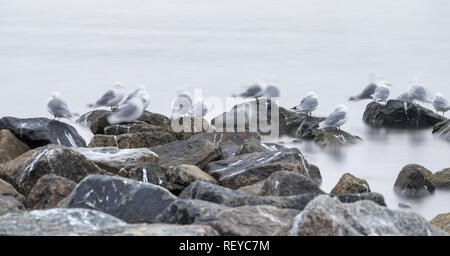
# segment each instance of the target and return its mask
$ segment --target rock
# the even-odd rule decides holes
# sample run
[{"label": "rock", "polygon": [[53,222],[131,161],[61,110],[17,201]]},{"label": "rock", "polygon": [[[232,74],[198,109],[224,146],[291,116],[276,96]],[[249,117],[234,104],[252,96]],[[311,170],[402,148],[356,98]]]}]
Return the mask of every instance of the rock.
[{"label": "rock", "polygon": [[261,196],[245,195],[233,190],[219,186],[214,184],[201,181],[198,181],[193,183],[182,192],[179,196],[180,199],[196,199],[232,207],[237,207],[251,205],[270,205],[279,208],[284,208],[302,210],[306,205],[310,201],[315,197],[315,194],[305,194],[293,196]]},{"label": "rock", "polygon": [[206,120],[200,117],[190,116],[185,117],[180,117],[171,121],[170,128],[171,133],[173,133],[176,138],[180,140],[185,140],[190,138],[194,135],[200,133],[204,133],[208,132],[208,133],[212,131],[212,128]]},{"label": "rock", "polygon": [[320,117],[309,117],[307,114],[299,113],[289,110],[280,107],[280,135],[286,135],[297,138],[302,139],[314,139],[320,131],[318,128],[320,122],[321,122],[326,118]]},{"label": "rock", "polygon": [[77,123],[84,127],[90,128],[93,122],[94,122],[103,115],[107,113],[110,113],[110,111],[104,110],[94,110],[84,114],[77,119],[76,122]]},{"label": "rock", "polygon": [[284,196],[299,195],[307,193],[320,194],[325,194],[314,181],[307,177],[303,175],[294,172],[284,171],[280,171],[272,174],[265,182],[262,188],[262,195],[267,196]]},{"label": "rock", "polygon": [[120,149],[113,147],[107,147],[103,148],[77,148],[76,150],[83,155],[89,160],[93,162],[102,169],[106,170],[111,173],[115,174],[119,173],[120,169],[128,165],[151,162],[158,163],[159,159],[157,155],[149,149],[145,148],[129,149]]},{"label": "rock", "polygon": [[175,201],[171,204],[156,218],[156,222],[175,224],[190,225],[188,224],[205,223],[214,220],[217,214],[224,210],[228,209],[229,207],[222,205],[204,201],[200,200],[185,200],[181,199]]},{"label": "rock", "polygon": [[154,126],[166,127],[166,126],[170,125],[170,120],[168,117],[158,113],[153,113],[148,111],[144,111],[144,112],[140,118],[138,120]]},{"label": "rock", "polygon": [[40,177],[41,177],[47,174],[54,174],[78,182],[88,175],[97,173],[106,174],[108,173],[106,172],[88,160],[82,155],[73,149],[61,146],[49,145],[44,147],[38,148],[30,151],[13,160],[6,162],[0,169],[0,177],[12,185],[22,194],[27,196]]},{"label": "rock", "polygon": [[440,214],[433,218],[430,223],[435,226],[447,232],[448,233],[450,233],[450,213],[445,213],[447,214]]},{"label": "rock", "polygon": [[[260,137],[257,133],[243,132],[205,132],[194,135],[193,134],[193,138],[204,139],[208,140],[214,143],[218,144],[224,158],[232,157],[232,156],[236,155],[238,151],[242,148],[242,146],[245,141],[249,141],[257,143],[263,147],[260,141]],[[271,149],[270,147],[267,148]]]},{"label": "rock", "polygon": [[383,105],[378,103],[372,102],[368,104],[363,116],[363,120],[368,124],[375,127],[407,128],[424,128],[431,127],[443,121],[443,117],[435,113],[431,110],[427,109],[416,104],[407,103],[407,102],[399,100],[388,100],[387,104]]},{"label": "rock", "polygon": [[86,143],[82,137],[78,133],[75,128],[65,123],[45,118],[29,118],[23,119],[11,117],[5,117],[0,120],[0,130],[5,129],[10,131],[23,142],[32,148],[36,148],[50,144],[62,145],[69,147],[86,147]]},{"label": "rock", "polygon": [[429,179],[433,185],[437,188],[439,188],[450,189],[450,168],[447,168],[437,172],[429,178]]},{"label": "rock", "polygon": [[317,197],[311,202],[306,207],[301,213],[296,216],[292,224],[287,225],[285,229],[277,234],[284,235],[317,236],[366,236],[373,235],[396,236],[412,236],[449,235],[428,223],[422,216],[412,212],[400,211],[396,211],[380,206],[373,202],[364,200],[355,203],[345,204],[341,203],[338,199],[334,199],[326,195],[322,195]]},{"label": "rock", "polygon": [[1,216],[7,213],[16,212],[20,211],[25,210],[25,206],[14,197],[10,196],[8,196],[0,195],[0,216]]},{"label": "rock", "polygon": [[165,144],[170,143],[176,141],[176,140],[170,133],[166,132],[161,132],[149,132],[128,134],[124,134],[116,136],[114,135],[106,135],[96,134],[93,138],[89,144],[88,148],[109,147],[117,147],[120,149],[143,148],[147,148],[151,147]]},{"label": "rock", "polygon": [[274,172],[283,170],[288,171],[293,171],[306,176],[309,176],[308,164],[298,149],[288,149],[283,151],[269,152],[258,152],[239,155],[222,160],[212,162],[208,164],[206,170],[217,179],[221,185],[230,188],[235,189],[256,183],[267,178]]},{"label": "rock", "polygon": [[204,170],[206,165],[212,161],[220,159],[221,155],[219,146],[207,140],[193,138],[188,140],[182,141],[177,141],[167,144],[153,147],[149,148],[159,156],[159,163],[163,165],[170,165],[172,166],[184,164],[195,165]]},{"label": "rock", "polygon": [[310,163],[308,165],[309,175],[309,177],[318,184],[322,184],[322,178],[321,173],[319,167],[316,166]]},{"label": "rock", "polygon": [[244,195],[252,195],[261,196],[262,194],[262,189],[266,181],[267,180],[263,180],[261,181],[260,181],[251,185],[241,187],[235,190],[237,192]]},{"label": "rock", "polygon": [[336,185],[332,190],[330,193],[335,195],[342,194],[351,194],[362,193],[371,192],[369,185],[366,180],[357,178],[351,174],[349,173],[345,173],[340,179]]},{"label": "rock", "polygon": [[450,120],[447,120],[436,124],[433,128],[433,129],[432,133],[436,136],[437,136],[445,140],[450,142]]},{"label": "rock", "polygon": [[407,165],[401,170],[395,182],[394,187],[395,192],[405,197],[418,197],[426,195],[435,191],[435,187],[429,179],[432,175],[431,171],[428,170],[421,166],[417,165]]},{"label": "rock", "polygon": [[118,124],[110,126],[104,128],[104,134],[107,135],[119,135],[133,133],[155,132],[157,132],[166,131],[163,127],[151,125],[141,121],[137,121],[132,123],[126,124]]},{"label": "rock", "polygon": [[128,223],[152,223],[159,214],[170,204],[177,198],[164,188],[151,184],[118,177],[98,175],[91,175],[82,180],[71,194],[59,204],[65,208],[83,208],[101,211],[123,220]]},{"label": "rock", "polygon": [[369,200],[374,202],[381,206],[387,206],[383,195],[373,192],[369,192],[367,193],[359,193],[332,195],[339,199],[342,203],[352,203],[363,200]]},{"label": "rock", "polygon": [[110,124],[108,120],[108,116],[112,114],[112,112],[108,111],[102,114],[98,113],[96,113],[95,117],[91,114],[92,117],[90,119],[93,121],[90,121],[90,127],[89,127],[91,131],[94,135],[100,134],[104,134],[104,131],[106,127],[110,126]]},{"label": "rock", "polygon": [[263,206],[246,206],[228,209],[220,212],[213,221],[206,222],[223,236],[272,236],[287,223],[292,222],[294,216],[298,214],[299,211],[288,209],[281,209],[271,206],[261,205]]},{"label": "rock", "polygon": [[14,187],[12,185],[1,179],[0,180],[0,196],[11,196],[15,198],[23,204],[26,204],[26,199],[22,194],[18,193]]},{"label": "rock", "polygon": [[170,166],[162,166],[152,163],[144,163],[146,164],[129,165],[120,170],[120,175],[135,180],[148,182],[165,188],[177,196],[184,189],[192,183],[199,180],[215,183],[218,183],[213,177],[199,169],[198,167],[190,165]]},{"label": "rock", "polygon": [[16,137],[15,136],[15,135],[8,130],[0,130],[0,164],[4,163],[15,158],[28,151],[30,148]]},{"label": "rock", "polygon": [[15,236],[68,236],[79,235],[85,233],[92,232],[96,233],[108,226],[126,225],[123,221],[111,216],[98,211],[83,209],[51,209],[47,210],[36,210],[28,212],[9,213],[0,217],[0,235]]},{"label": "rock", "polygon": [[362,141],[361,137],[356,136],[342,130],[339,130],[335,128],[324,128],[318,132],[314,139],[314,142],[320,146],[332,146],[347,145],[356,144]]},{"label": "rock", "polygon": [[180,225],[158,224],[133,224],[131,225],[118,225],[110,226],[100,230],[88,233],[84,233],[81,235],[100,236],[182,236],[187,237],[210,236],[219,236],[218,232],[209,226],[203,225]]},{"label": "rock", "polygon": [[34,186],[29,195],[27,204],[29,208],[36,209],[46,209],[55,208],[59,202],[68,196],[74,189],[78,185],[74,181],[52,174],[48,174],[41,177]]},{"label": "rock", "polygon": [[236,152],[232,155],[228,156],[229,157],[236,155],[240,155],[245,154],[257,152],[266,152],[270,153],[271,152],[287,150],[287,148],[281,145],[280,145],[273,143],[264,143],[258,140],[251,139],[247,139],[242,142],[242,143]]}]

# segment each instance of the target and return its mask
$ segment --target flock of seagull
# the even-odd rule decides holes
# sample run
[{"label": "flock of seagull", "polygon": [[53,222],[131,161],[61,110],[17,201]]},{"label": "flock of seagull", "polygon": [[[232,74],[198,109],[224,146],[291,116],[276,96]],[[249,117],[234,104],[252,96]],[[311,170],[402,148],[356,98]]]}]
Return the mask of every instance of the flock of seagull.
[{"label": "flock of seagull", "polygon": [[[150,96],[144,85],[141,85],[125,98],[125,88],[119,82],[111,89],[106,92],[93,104],[88,104],[88,108],[109,107],[113,113],[108,118],[108,123],[113,124],[131,122],[137,120],[148,107],[150,103]],[[426,89],[417,83],[409,87],[407,91],[396,98],[396,99],[415,104],[419,102],[431,103],[437,112],[442,112],[445,116],[445,112],[450,110],[450,103],[438,92],[432,100]],[[190,94],[185,88],[180,87],[177,92],[177,96],[172,105],[172,118],[186,115],[190,115],[204,117],[208,110],[202,99],[194,103]],[[357,95],[348,98],[349,101],[358,101],[368,99],[378,103],[386,103],[389,97],[391,84],[387,81],[378,78],[376,82],[372,82],[364,88],[362,92]],[[272,83],[259,82],[249,87],[240,94],[231,96],[246,98],[256,98],[264,97],[268,98],[279,97],[280,93],[278,87]],[[60,94],[55,92],[47,102],[48,111],[55,119],[64,118],[70,119],[78,115],[70,111],[68,105],[61,99]],[[348,116],[348,108],[342,104],[337,106],[335,110],[320,123],[319,129],[330,127],[335,127],[340,130],[340,126],[346,123]],[[310,92],[291,110],[312,116],[312,112],[318,108],[319,102],[319,98],[315,92]],[[266,85],[264,90],[261,85]]]}]

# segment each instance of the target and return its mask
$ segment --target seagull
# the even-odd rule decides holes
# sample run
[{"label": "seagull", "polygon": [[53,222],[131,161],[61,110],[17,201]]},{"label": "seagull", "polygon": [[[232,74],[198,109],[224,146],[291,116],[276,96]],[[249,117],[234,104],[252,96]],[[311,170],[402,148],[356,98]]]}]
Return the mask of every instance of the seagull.
[{"label": "seagull", "polygon": [[348,117],[348,109],[346,106],[342,105],[338,105],[336,109],[323,121],[319,124],[319,129],[322,129],[328,127],[337,127],[338,130],[340,130],[340,126],[341,126],[347,121]]},{"label": "seagull", "polygon": [[300,112],[304,112],[309,113],[309,116],[312,116],[312,112],[317,109],[319,103],[317,94],[314,92],[309,92],[306,97],[304,97],[298,105],[292,108],[294,110]]},{"label": "seagull", "polygon": [[177,97],[173,100],[172,105],[172,115],[171,113],[172,118],[176,118],[189,114],[191,111],[193,103],[192,98],[189,92],[183,87],[179,87],[177,93]]},{"label": "seagull", "polygon": [[78,115],[79,114],[72,113],[69,109],[67,104],[61,99],[60,100],[60,95],[57,91],[52,94],[52,97],[48,99],[47,104],[47,108],[49,113],[54,116],[55,121],[56,120],[60,118],[65,118],[70,119],[73,117]]},{"label": "seagull", "polygon": [[[239,96],[245,98],[251,98],[263,93],[263,90],[261,85],[265,85],[265,83],[264,81],[260,81],[256,83],[255,84],[248,87],[247,87],[246,91],[238,95]],[[236,95],[232,95],[235,97],[236,97]]]},{"label": "seagull", "polygon": [[375,73],[371,73],[370,78],[371,81],[369,85],[367,85],[361,93],[357,95],[349,97],[348,100],[349,101],[358,101],[366,99],[372,99],[371,96],[372,95],[374,94],[377,87],[377,81],[380,80],[380,76]]},{"label": "seagull", "polygon": [[450,110],[450,105],[448,101],[443,97],[441,93],[437,93],[433,101],[433,105],[437,113],[442,112],[445,117],[445,112]]},{"label": "seagull", "polygon": [[131,122],[136,120],[141,117],[142,113],[143,115],[145,98],[148,94],[146,91],[140,91],[136,96],[132,98],[124,105],[119,108],[116,112],[111,115],[110,114],[107,118],[108,122],[112,125],[114,124]]},{"label": "seagull", "polygon": [[119,105],[124,105],[132,98],[136,97],[139,92],[147,89],[146,88],[144,85],[140,84],[139,84],[137,88],[138,89],[136,89],[131,93],[127,96],[127,98]]},{"label": "seagull", "polygon": [[270,98],[279,97],[280,95],[280,93],[278,87],[272,84],[269,84],[264,90],[257,93],[254,97],[256,98],[263,97]]},{"label": "seagull", "polygon": [[190,115],[198,117],[203,117],[207,114],[208,110],[207,106],[206,105],[203,100],[204,99],[201,99],[194,104],[193,104],[189,113]]},{"label": "seagull", "polygon": [[110,90],[103,94],[101,98],[94,104],[89,104],[88,107],[91,108],[95,108],[103,106],[106,106],[111,107],[111,111],[115,112],[117,109],[119,104],[123,98],[125,94],[125,88],[119,83],[117,83],[114,88]]},{"label": "seagull", "polygon": [[379,81],[378,80],[376,89],[373,95],[371,95],[371,99],[372,98],[374,102],[386,102],[389,96],[390,92],[389,87],[387,86],[391,86],[393,85],[386,81]]}]

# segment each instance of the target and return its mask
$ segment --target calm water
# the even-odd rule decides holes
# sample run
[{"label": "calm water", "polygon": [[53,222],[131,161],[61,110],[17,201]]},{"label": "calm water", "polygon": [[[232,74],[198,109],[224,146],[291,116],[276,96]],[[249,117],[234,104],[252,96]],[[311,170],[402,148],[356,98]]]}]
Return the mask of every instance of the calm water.
[{"label": "calm water", "polygon": [[141,82],[151,88],[152,104],[148,110],[168,114],[171,98],[179,85],[188,84],[193,88],[203,88],[203,97],[214,96],[224,97],[257,80],[270,78],[278,83],[282,92],[281,105],[288,107],[296,104],[301,96],[314,89],[319,95],[321,104],[316,115],[327,115],[337,104],[346,103],[350,108],[350,120],[343,128],[364,138],[364,143],[335,152],[327,152],[307,143],[298,145],[310,161],[320,167],[324,178],[323,190],[330,191],[342,174],[348,172],[368,180],[372,190],[383,194],[391,208],[396,208],[399,202],[410,204],[415,210],[429,219],[442,212],[450,212],[450,192],[439,191],[432,196],[416,201],[398,199],[391,190],[396,177],[402,166],[411,163],[422,164],[434,172],[450,166],[448,155],[450,145],[434,139],[430,130],[418,131],[389,131],[368,129],[361,121],[366,102],[347,104],[346,97],[357,92],[368,83],[370,72],[377,72],[394,84],[391,95],[396,96],[406,89],[412,77],[416,77],[433,92],[440,92],[450,98],[450,34],[448,30],[450,23],[450,4],[443,0],[358,1],[312,0],[308,1],[290,0],[265,1],[245,0],[214,1],[206,0],[127,1],[107,0],[79,1],[44,0],[0,0],[0,116],[8,115],[24,117],[47,116],[45,101],[53,91],[59,91],[75,112],[82,113],[88,110],[84,107],[118,80],[131,89]]}]

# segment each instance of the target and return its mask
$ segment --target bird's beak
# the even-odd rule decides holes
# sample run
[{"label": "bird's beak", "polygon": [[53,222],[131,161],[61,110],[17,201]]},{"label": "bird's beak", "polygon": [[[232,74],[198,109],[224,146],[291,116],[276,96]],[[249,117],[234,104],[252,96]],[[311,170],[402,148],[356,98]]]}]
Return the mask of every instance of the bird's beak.
[{"label": "bird's beak", "polygon": [[392,84],[390,83],[386,83],[387,86],[392,86]]}]

